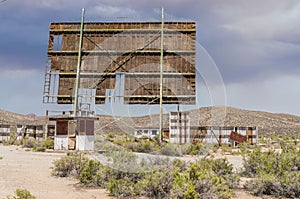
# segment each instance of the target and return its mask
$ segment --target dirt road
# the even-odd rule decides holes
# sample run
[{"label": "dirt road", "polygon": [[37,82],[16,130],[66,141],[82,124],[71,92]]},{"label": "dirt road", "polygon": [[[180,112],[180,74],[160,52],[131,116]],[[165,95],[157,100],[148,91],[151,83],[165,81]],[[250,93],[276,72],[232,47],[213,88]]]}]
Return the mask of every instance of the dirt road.
[{"label": "dirt road", "polygon": [[6,198],[7,195],[13,195],[16,189],[26,189],[28,190],[39,199],[55,199],[59,198],[70,199],[80,199],[84,198],[87,199],[91,198],[96,199],[107,199],[109,198],[106,190],[102,189],[79,189],[78,186],[74,186],[78,181],[74,179],[66,178],[60,178],[51,176],[51,167],[53,161],[65,155],[65,153],[32,152],[16,146],[6,146],[0,145],[0,198]]}]

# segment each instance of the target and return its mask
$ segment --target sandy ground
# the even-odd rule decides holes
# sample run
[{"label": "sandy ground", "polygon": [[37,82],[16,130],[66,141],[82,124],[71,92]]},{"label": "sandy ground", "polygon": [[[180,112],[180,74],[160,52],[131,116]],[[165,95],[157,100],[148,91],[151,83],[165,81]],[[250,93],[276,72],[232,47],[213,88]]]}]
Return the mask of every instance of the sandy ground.
[{"label": "sandy ground", "polygon": [[[78,180],[70,178],[60,178],[51,176],[51,169],[53,161],[60,158],[66,154],[62,152],[37,152],[27,151],[23,148],[15,146],[4,146],[0,144],[0,199],[5,198],[9,195],[14,195],[15,189],[26,189],[28,190],[39,199],[55,199],[59,198],[70,199],[91,199],[89,198],[98,199],[109,199],[108,192],[103,189],[94,189],[78,188],[77,184]],[[234,193],[233,199],[237,199],[241,198],[246,199],[257,199],[262,198],[253,196],[243,190],[235,190]],[[232,156],[228,155],[226,156],[236,169],[240,168],[242,164],[242,158],[238,156]],[[102,160],[99,156],[95,159]],[[189,156],[187,159],[191,159]],[[265,197],[269,199],[270,197]]]},{"label": "sandy ground", "polygon": [[73,199],[91,198],[96,199],[109,199],[108,194],[106,190],[102,189],[84,189],[74,185],[79,182],[75,179],[69,178],[60,178],[51,176],[51,169],[53,161],[65,155],[64,153],[36,152],[26,151],[22,148],[14,146],[6,146],[0,145],[0,198],[6,198],[7,195],[14,195],[15,189],[26,189],[28,190],[39,199],[58,199],[56,198]]}]

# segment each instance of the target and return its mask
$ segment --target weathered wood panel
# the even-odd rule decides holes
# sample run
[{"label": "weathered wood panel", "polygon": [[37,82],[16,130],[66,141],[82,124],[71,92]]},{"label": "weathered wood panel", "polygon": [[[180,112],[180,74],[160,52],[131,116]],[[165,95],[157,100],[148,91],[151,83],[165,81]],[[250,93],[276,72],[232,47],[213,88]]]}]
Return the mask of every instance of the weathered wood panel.
[{"label": "weathered wood panel", "polygon": [[[136,104],[159,103],[159,100],[155,100],[159,92],[158,88],[159,80],[160,60],[161,22],[144,22],[140,23],[132,22],[97,23],[84,23],[82,53],[81,76],[82,80],[80,86],[82,88],[96,87],[96,103],[101,104],[105,102],[106,94],[106,89],[115,89],[116,74],[121,73],[125,74],[125,82],[124,86],[125,94],[125,103]],[[195,103],[195,97],[196,89],[195,84],[196,72],[196,24],[193,22],[166,22],[164,32],[164,49],[163,70],[164,80],[163,103],[174,103],[191,104]],[[59,71],[59,81],[57,102],[64,104],[74,103],[72,99],[74,94],[73,89],[76,76],[80,23],[51,23],[48,47],[48,55],[51,59],[50,71]]]}]

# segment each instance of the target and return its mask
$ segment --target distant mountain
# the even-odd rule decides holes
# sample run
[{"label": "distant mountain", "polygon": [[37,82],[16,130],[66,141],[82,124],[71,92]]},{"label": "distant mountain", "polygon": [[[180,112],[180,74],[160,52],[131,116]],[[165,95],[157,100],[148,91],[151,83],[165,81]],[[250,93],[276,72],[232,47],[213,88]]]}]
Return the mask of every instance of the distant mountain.
[{"label": "distant mountain", "polygon": [[33,114],[25,115],[9,112],[4,110],[0,110],[0,124],[4,124],[21,125],[25,124],[28,125],[40,125],[45,124],[45,117],[41,116],[36,116]]},{"label": "distant mountain", "polygon": [[189,113],[196,117],[200,117],[199,122],[200,120],[200,125],[212,125],[215,123],[222,123],[224,118],[224,126],[236,126],[249,127],[254,126],[258,127],[260,133],[278,133],[282,134],[291,133],[300,133],[300,117],[298,116],[286,114],[277,114],[259,111],[253,111],[245,110],[229,107],[209,107],[205,108],[201,108],[198,110],[194,110]]},{"label": "distant mountain", "polygon": [[[191,122],[191,126],[209,126],[252,127],[258,127],[260,133],[272,133],[287,134],[291,133],[296,134],[300,134],[300,117],[298,116],[286,114],[277,114],[259,111],[254,111],[244,110],[230,107],[217,106],[213,107],[206,107],[195,110],[185,111],[189,113]],[[97,126],[98,132],[104,131],[105,132],[121,132],[119,131],[132,132],[136,128],[154,127],[157,128],[159,127],[159,115],[151,115],[149,116],[137,117],[131,118],[125,117],[121,117],[99,116],[99,120]],[[164,128],[168,128],[169,124],[168,115],[164,115]]]},{"label": "distant mountain", "polygon": [[[190,114],[191,126],[226,126],[249,127],[254,126],[258,127],[260,133],[267,133],[290,134],[288,133],[300,134],[300,117],[298,116],[286,114],[278,114],[259,111],[254,111],[244,110],[230,107],[217,106],[213,107],[204,107],[196,110],[186,111]],[[96,121],[95,128],[96,133],[105,132],[125,132],[132,133],[135,128],[159,128],[159,115],[152,115],[140,117],[118,117],[99,115],[99,120]],[[17,114],[2,110],[0,110],[0,124],[25,124],[29,125],[38,124],[45,124],[46,121],[44,116],[25,115]],[[169,127],[168,115],[164,115],[164,129]]]}]

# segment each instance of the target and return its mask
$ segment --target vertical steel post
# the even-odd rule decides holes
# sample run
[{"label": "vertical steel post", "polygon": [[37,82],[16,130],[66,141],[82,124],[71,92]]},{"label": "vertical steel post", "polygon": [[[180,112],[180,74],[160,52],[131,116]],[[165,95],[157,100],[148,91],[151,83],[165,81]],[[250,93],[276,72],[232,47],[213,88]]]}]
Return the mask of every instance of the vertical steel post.
[{"label": "vertical steel post", "polygon": [[84,20],[84,16],[85,10],[86,9],[82,8],[82,14],[80,30],[80,35],[79,46],[78,53],[77,70],[76,77],[75,88],[75,92],[74,109],[74,114],[75,118],[77,116],[78,108],[78,91],[80,83],[80,78],[81,62],[82,44],[83,40],[83,36]]},{"label": "vertical steel post", "polygon": [[49,114],[49,112],[50,111],[46,110],[46,116],[45,120],[46,118],[46,123],[44,129],[45,134],[44,135],[43,137],[46,141],[48,134],[48,130],[49,116],[48,118]]},{"label": "vertical steel post", "polygon": [[159,143],[161,143],[163,136],[163,106],[162,108],[163,100],[163,59],[164,41],[164,9],[162,6],[162,16],[161,33],[161,39],[160,56],[160,113],[159,130]]}]

